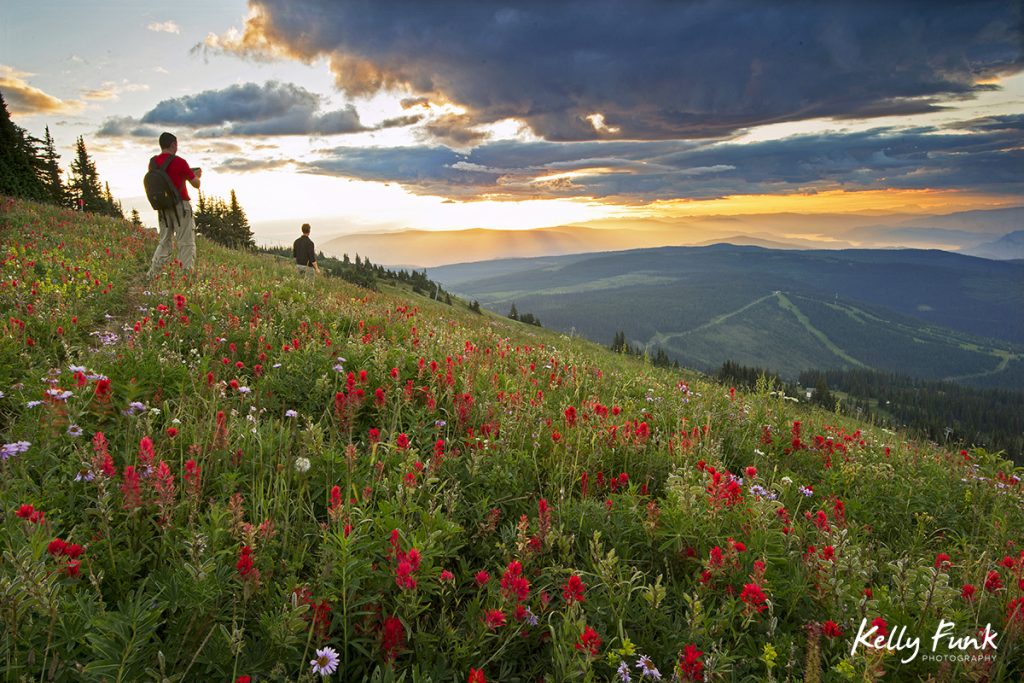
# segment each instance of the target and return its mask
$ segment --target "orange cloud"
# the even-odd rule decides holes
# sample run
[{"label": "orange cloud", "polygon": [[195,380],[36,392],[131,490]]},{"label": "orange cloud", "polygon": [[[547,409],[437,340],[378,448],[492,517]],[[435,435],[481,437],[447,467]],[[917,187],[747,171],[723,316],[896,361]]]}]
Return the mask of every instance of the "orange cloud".
[{"label": "orange cloud", "polygon": [[76,100],[62,100],[47,93],[29,84],[25,79],[34,74],[19,71],[6,65],[0,65],[0,90],[12,115],[26,115],[70,113],[79,111],[82,107],[82,103]]},{"label": "orange cloud", "polygon": [[285,41],[276,39],[270,23],[264,13],[257,7],[252,7],[241,31],[233,27],[222,35],[211,33],[200,43],[193,47],[193,52],[206,50],[231,54],[258,61],[271,61],[277,59],[295,59],[309,63],[318,56],[317,52],[304,53],[299,49],[293,48]]},{"label": "orange cloud", "polygon": [[387,89],[409,88],[410,77],[398,70],[385,68],[370,59],[338,50],[326,51],[303,41],[296,41],[289,35],[278,30],[274,24],[259,6],[252,6],[241,31],[233,28],[221,35],[210,33],[203,42],[194,46],[193,51],[209,51],[230,54],[258,61],[271,61],[279,59],[290,59],[311,63],[321,57],[327,57],[329,68],[339,88],[352,96],[368,96]]}]

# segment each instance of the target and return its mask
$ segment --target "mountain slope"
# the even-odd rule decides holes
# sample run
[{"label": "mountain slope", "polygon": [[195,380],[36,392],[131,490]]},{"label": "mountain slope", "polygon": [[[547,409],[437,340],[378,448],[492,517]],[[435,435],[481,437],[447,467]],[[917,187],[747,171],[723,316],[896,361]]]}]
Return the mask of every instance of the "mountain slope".
[{"label": "mountain slope", "polygon": [[564,330],[573,329],[593,339],[607,341],[620,329],[636,344],[660,346],[682,362],[709,371],[728,359],[774,369],[791,376],[808,367],[865,367],[906,371],[928,378],[1005,377],[1007,387],[1019,376],[1021,345],[1024,340],[1024,266],[935,251],[899,250],[784,251],[724,245],[702,248],[666,248],[537,260],[505,260],[489,264],[467,264],[431,269],[431,276],[501,312],[514,302],[520,311],[531,311],[546,324]]},{"label": "mountain slope", "polygon": [[1018,530],[1024,528],[1024,492],[1011,464],[979,448],[939,447],[811,408],[770,389],[735,392],[690,372],[669,372],[580,340],[403,292],[378,294],[328,277],[308,281],[272,258],[224,249],[200,238],[196,273],[172,266],[153,282],[143,279],[156,235],[118,221],[0,198],[0,538],[1,656],[8,678],[49,680],[308,681],[318,678],[310,660],[335,663],[337,681],[609,681],[623,665],[639,679],[641,657],[665,674],[721,680],[766,680],[783,669],[799,680],[885,672],[893,680],[967,679],[975,662],[906,661],[864,649],[851,657],[851,640],[866,623],[912,624],[926,634],[952,619],[963,636],[991,624],[1000,637],[984,672],[991,682],[1021,679],[1024,647],[1014,635],[1022,596]]}]

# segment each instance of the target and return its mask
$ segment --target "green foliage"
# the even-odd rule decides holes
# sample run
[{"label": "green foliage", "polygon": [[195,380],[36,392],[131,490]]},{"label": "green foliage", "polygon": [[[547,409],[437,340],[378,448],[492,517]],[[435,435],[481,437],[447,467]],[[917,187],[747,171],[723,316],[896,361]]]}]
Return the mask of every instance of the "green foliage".
[{"label": "green foliage", "polygon": [[245,212],[238,201],[235,191],[231,189],[228,201],[199,192],[195,214],[196,229],[198,233],[222,245],[236,249],[251,249],[255,247],[254,237]]},{"label": "green foliage", "polygon": [[83,136],[76,140],[76,154],[71,163],[70,170],[71,175],[69,185],[69,191],[72,197],[85,211],[99,213],[107,213],[110,209],[107,197],[104,195],[95,163],[88,154]]},{"label": "green foliage", "polygon": [[0,195],[14,196],[42,200],[46,198],[47,190],[40,180],[38,170],[38,154],[34,139],[12,121],[5,100],[0,92]]},{"label": "green foliage", "polygon": [[[949,382],[938,382],[915,379],[906,375],[865,370],[803,371],[799,380],[806,386],[830,386],[846,394],[841,402],[845,411],[891,428],[904,426],[933,441],[961,445],[966,448],[982,446],[990,450],[1003,450],[1019,464],[1024,464],[1024,392],[1001,389],[977,389]],[[835,406],[835,399],[830,397],[820,402],[826,407]]]},{"label": "green foliage", "polygon": [[56,150],[54,141],[47,126],[45,130],[45,136],[39,158],[39,176],[46,190],[48,202],[66,207],[70,202],[68,190],[64,185],[62,174],[59,164],[60,157]]},{"label": "green foliage", "polygon": [[[5,457],[0,463],[0,661],[7,678],[37,680],[309,681],[316,649],[333,647],[341,662],[331,681],[463,681],[477,668],[490,680],[612,681],[623,663],[639,681],[638,659],[647,655],[668,681],[680,666],[702,665],[706,680],[872,680],[969,679],[978,672],[970,662],[900,661],[881,652],[849,651],[861,619],[880,617],[927,637],[946,618],[965,636],[988,623],[1000,632],[999,653],[983,673],[991,682],[1021,679],[1022,646],[1007,620],[1020,588],[1019,532],[1024,526],[1020,472],[998,455],[976,448],[965,455],[796,401],[762,373],[752,391],[733,392],[690,371],[671,370],[547,330],[435,301],[424,274],[392,275],[360,258],[338,265],[373,272],[379,292],[330,276],[311,286],[275,257],[223,248],[203,238],[198,272],[187,278],[173,268],[154,283],[141,284],[155,236],[129,223],[10,199],[0,205],[0,421]],[[965,583],[978,588],[972,601],[960,597]],[[822,635],[829,620],[843,636]]]}]

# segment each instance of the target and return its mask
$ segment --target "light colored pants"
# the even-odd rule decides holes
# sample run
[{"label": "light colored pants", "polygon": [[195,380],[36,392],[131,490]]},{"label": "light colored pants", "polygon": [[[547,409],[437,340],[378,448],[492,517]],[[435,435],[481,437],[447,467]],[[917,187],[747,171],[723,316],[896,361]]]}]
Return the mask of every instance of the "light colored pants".
[{"label": "light colored pants", "polygon": [[315,277],[316,273],[315,269],[311,266],[306,266],[297,264],[296,267],[298,274],[306,279],[312,279]]},{"label": "light colored pants", "polygon": [[176,216],[166,211],[159,212],[159,242],[153,257],[152,263],[148,273],[148,277],[154,277],[160,273],[164,265],[169,258],[172,251],[172,240],[177,237],[178,258],[184,270],[192,270],[194,266],[195,254],[195,221],[191,203],[184,200],[175,207]]}]

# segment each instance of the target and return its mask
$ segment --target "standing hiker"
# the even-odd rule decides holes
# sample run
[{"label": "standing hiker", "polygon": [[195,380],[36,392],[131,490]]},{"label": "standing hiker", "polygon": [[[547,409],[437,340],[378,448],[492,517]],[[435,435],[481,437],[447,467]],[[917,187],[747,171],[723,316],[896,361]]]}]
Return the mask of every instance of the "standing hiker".
[{"label": "standing hiker", "polygon": [[172,239],[177,236],[178,257],[184,270],[193,270],[195,257],[195,221],[186,182],[199,189],[202,172],[201,168],[191,168],[183,158],[177,156],[177,138],[169,132],[163,132],[159,138],[161,153],[150,160],[149,171],[144,180],[147,195],[153,208],[159,210],[159,240],[148,275],[151,279],[157,276],[170,256],[172,247]]},{"label": "standing hiker", "polygon": [[320,271],[316,259],[315,246],[309,236],[311,229],[310,224],[304,223],[301,227],[302,235],[293,244],[293,254],[295,258],[298,272],[310,278]]}]

